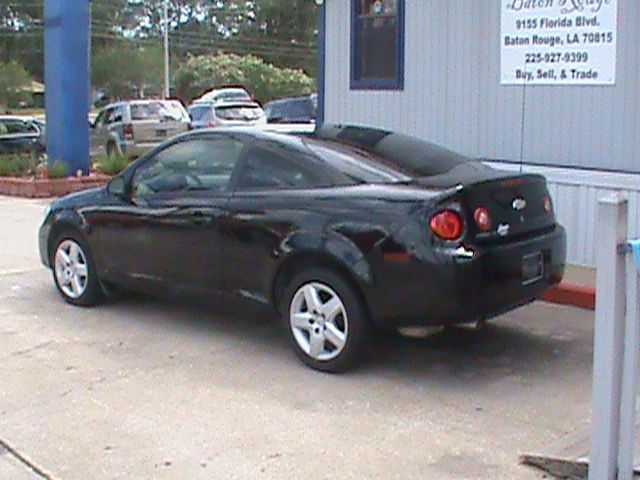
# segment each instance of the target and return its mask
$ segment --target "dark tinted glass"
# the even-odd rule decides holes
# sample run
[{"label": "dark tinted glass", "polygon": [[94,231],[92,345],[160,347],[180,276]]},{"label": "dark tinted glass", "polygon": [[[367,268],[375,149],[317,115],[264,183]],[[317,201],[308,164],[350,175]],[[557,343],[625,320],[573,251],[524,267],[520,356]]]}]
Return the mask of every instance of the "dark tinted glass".
[{"label": "dark tinted glass", "polygon": [[295,162],[273,151],[258,147],[254,147],[248,154],[246,161],[238,182],[238,189],[242,190],[265,189],[284,189],[307,188],[318,186],[323,183],[321,177],[307,166],[303,164],[304,160]]},{"label": "dark tinted glass", "polygon": [[367,80],[396,80],[397,75],[399,54],[398,49],[399,23],[397,0],[355,0],[357,3],[355,23],[355,70],[352,75],[356,81]]},{"label": "dark tinted glass", "polygon": [[143,197],[159,193],[185,191],[204,190],[221,192],[227,189],[237,161],[244,145],[237,140],[221,137],[219,138],[199,138],[186,141],[173,145],[163,150],[150,160],[136,170],[132,183],[132,192],[134,196]]},{"label": "dark tinted glass", "polygon": [[194,121],[204,121],[208,120],[210,116],[211,108],[207,106],[203,106],[199,107],[193,107],[189,109],[190,118]]}]

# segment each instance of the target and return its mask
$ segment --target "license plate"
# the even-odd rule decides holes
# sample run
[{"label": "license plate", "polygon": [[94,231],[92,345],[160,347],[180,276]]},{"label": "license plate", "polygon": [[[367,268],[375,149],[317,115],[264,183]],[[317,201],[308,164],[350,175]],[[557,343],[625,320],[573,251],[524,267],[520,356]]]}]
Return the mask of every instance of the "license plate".
[{"label": "license plate", "polygon": [[156,130],[156,137],[161,138],[165,138],[167,135],[167,130]]},{"label": "license plate", "polygon": [[523,285],[528,285],[538,281],[544,276],[544,260],[541,252],[538,252],[524,256],[522,262],[522,281]]}]

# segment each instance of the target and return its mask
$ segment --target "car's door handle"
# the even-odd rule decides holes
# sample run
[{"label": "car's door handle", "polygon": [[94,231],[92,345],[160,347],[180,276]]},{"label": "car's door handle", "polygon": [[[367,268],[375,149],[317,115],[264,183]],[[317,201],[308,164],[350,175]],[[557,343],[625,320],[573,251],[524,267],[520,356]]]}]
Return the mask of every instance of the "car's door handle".
[{"label": "car's door handle", "polygon": [[196,225],[208,225],[212,223],[214,219],[213,216],[207,214],[203,211],[197,210],[192,213],[191,218],[191,222]]},{"label": "car's door handle", "polygon": [[217,208],[209,208],[197,208],[189,209],[189,213],[192,223],[200,225],[205,224],[210,224],[214,222],[214,220],[220,218],[224,216],[224,210]]}]

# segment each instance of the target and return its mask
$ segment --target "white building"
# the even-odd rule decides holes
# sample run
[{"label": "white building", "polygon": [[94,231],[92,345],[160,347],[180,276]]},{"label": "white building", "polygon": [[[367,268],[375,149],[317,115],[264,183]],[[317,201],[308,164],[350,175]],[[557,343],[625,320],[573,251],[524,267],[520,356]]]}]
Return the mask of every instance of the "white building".
[{"label": "white building", "polygon": [[493,159],[503,168],[539,172],[547,176],[559,219],[569,233],[569,262],[591,266],[595,264],[594,239],[598,232],[595,217],[596,198],[613,189],[628,192],[632,219],[630,227],[637,237],[640,225],[640,0],[323,0],[321,26],[320,118],[328,122],[365,124],[412,134],[474,157]]}]

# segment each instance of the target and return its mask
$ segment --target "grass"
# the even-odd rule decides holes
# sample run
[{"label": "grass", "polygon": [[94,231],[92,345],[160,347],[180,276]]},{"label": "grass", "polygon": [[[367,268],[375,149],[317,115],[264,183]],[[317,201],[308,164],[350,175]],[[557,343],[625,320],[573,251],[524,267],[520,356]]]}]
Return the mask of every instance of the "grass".
[{"label": "grass", "polygon": [[58,179],[63,178],[67,176],[68,170],[67,165],[61,162],[55,162],[52,164],[47,166],[47,171],[49,179]]},{"label": "grass", "polygon": [[130,161],[127,157],[120,155],[113,155],[110,157],[105,156],[100,158],[94,163],[96,170],[104,174],[112,176],[119,174],[121,172],[129,165]]},{"label": "grass", "polygon": [[30,154],[12,154],[8,155],[0,155],[0,177],[16,176],[19,177],[24,176],[35,175],[40,160],[36,155]]}]

